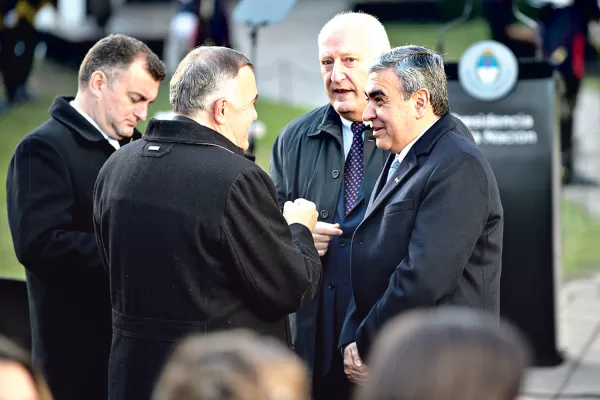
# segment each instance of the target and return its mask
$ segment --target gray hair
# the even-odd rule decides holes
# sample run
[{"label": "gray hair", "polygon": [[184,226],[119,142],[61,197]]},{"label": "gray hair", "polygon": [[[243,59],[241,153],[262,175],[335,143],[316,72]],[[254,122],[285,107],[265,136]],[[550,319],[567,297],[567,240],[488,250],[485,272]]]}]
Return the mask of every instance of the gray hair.
[{"label": "gray hair", "polygon": [[209,108],[215,95],[219,93],[228,82],[236,78],[240,69],[246,66],[253,67],[249,59],[241,53],[230,48],[214,46],[201,46],[191,51],[180,63],[170,82],[170,92],[169,99],[175,113],[182,115],[192,115],[200,111]]},{"label": "gray hair", "polygon": [[421,46],[408,45],[394,48],[380,56],[373,65],[369,68],[369,72],[375,72],[392,68],[394,69],[401,84],[404,97],[404,100],[408,100],[412,94],[421,89],[427,89],[430,94],[430,100],[434,114],[437,116],[442,116],[449,113],[449,108],[447,88],[447,79],[444,68],[444,63],[443,59],[440,55]]},{"label": "gray hair", "polygon": [[323,26],[318,35],[317,42],[320,46],[332,29],[339,28],[356,30],[357,27],[365,31],[369,38],[370,45],[369,48],[376,57],[384,52],[389,51],[391,47],[388,35],[382,23],[374,16],[370,14],[362,12],[355,12],[345,11],[337,14],[333,17]]}]

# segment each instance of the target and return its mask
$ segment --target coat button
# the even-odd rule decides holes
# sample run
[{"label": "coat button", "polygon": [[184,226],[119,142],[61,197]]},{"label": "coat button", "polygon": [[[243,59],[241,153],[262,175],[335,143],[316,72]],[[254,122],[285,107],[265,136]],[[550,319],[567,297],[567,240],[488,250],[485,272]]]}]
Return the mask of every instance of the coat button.
[{"label": "coat button", "polygon": [[339,239],[338,242],[340,247],[345,247],[346,243],[347,242],[343,239]]},{"label": "coat button", "polygon": [[335,169],[332,172],[332,176],[335,180],[336,179],[338,178],[340,174],[339,170]]},{"label": "coat button", "polygon": [[328,218],[329,214],[327,210],[323,210],[320,212],[320,216],[324,219]]},{"label": "coat button", "polygon": [[332,290],[336,287],[336,285],[334,281],[331,281],[328,286],[329,289]]}]

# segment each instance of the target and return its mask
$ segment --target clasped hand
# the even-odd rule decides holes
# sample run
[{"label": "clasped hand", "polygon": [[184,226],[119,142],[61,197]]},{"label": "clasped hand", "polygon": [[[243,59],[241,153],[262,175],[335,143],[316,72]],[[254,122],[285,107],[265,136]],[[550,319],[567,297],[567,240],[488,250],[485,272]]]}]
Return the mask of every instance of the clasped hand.
[{"label": "clasped hand", "polygon": [[363,362],[358,352],[357,346],[355,342],[350,344],[345,348],[344,353],[344,372],[350,381],[356,384],[363,384],[368,377],[368,370],[367,366]]}]

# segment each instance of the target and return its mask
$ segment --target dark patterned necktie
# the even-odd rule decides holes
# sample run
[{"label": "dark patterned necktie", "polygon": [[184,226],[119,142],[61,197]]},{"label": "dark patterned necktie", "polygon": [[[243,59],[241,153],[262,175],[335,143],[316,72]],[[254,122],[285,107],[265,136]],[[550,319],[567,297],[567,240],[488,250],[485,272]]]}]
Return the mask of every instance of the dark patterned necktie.
[{"label": "dark patterned necktie", "polygon": [[362,135],[365,130],[365,125],[361,122],[353,122],[351,126],[351,130],[353,134],[353,139],[351,147],[345,163],[344,178],[344,216],[354,207],[358,198],[360,188],[363,178],[364,148]]}]

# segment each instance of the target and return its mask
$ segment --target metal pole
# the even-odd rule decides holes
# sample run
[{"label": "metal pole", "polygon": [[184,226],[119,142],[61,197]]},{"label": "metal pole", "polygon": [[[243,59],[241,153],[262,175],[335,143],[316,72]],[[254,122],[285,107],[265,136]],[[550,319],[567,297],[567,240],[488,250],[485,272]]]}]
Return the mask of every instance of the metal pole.
[{"label": "metal pole", "polygon": [[448,31],[456,26],[461,24],[467,22],[470,17],[473,10],[473,4],[474,0],[467,0],[465,3],[462,14],[457,18],[451,21],[444,25],[438,30],[436,51],[443,56],[444,48],[445,35]]},{"label": "metal pole", "polygon": [[513,0],[513,6],[512,10],[514,15],[516,19],[530,28],[536,32],[536,46],[535,59],[541,62],[543,58],[542,43],[541,34],[539,24],[524,14],[519,10],[517,2]]}]

